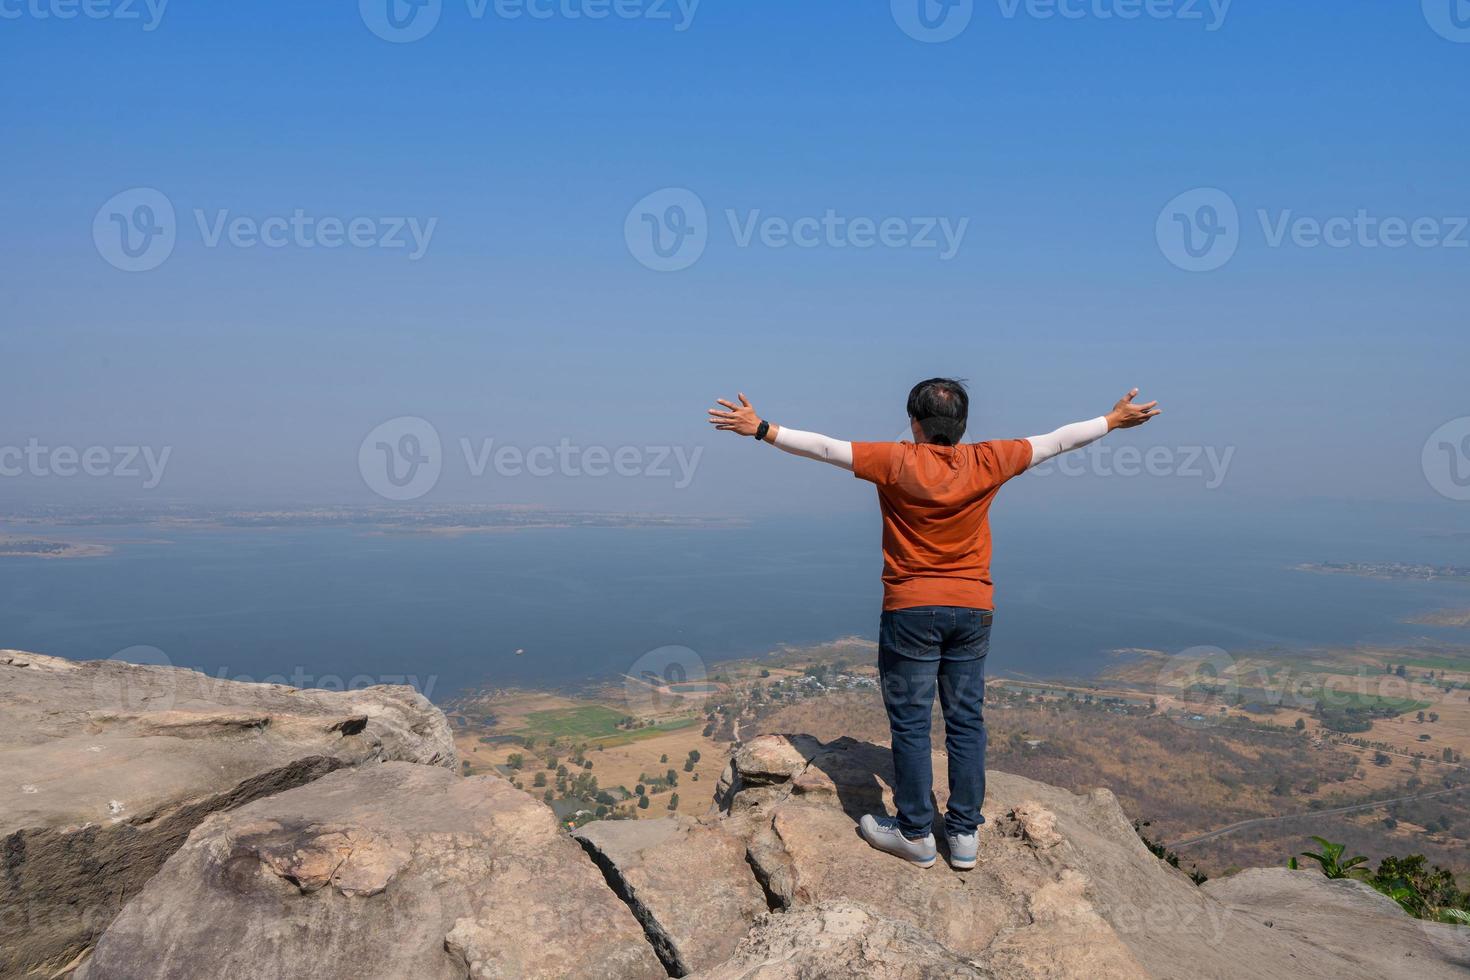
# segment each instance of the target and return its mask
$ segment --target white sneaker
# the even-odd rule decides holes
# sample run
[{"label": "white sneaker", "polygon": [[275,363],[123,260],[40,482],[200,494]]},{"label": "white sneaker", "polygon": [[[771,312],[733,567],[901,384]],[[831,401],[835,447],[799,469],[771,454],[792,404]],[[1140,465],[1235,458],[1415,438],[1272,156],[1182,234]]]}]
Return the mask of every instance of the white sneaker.
[{"label": "white sneaker", "polygon": [[932,832],[919,840],[910,840],[902,834],[895,818],[865,814],[860,821],[859,826],[862,836],[874,848],[896,856],[921,868],[931,867],[936,861],[936,842]]},{"label": "white sneaker", "polygon": [[978,849],[978,837],[977,833],[959,835],[953,834],[946,834],[949,850],[949,863],[955,870],[970,870],[976,866]]}]

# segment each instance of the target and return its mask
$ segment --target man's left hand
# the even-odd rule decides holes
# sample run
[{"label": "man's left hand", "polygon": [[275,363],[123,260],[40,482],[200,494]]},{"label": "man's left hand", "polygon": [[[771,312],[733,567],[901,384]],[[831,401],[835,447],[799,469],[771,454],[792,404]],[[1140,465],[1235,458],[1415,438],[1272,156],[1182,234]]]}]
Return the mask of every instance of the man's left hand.
[{"label": "man's left hand", "polygon": [[744,394],[740,393],[738,397],[740,404],[736,405],[723,399],[717,399],[717,403],[729,411],[712,408],[707,412],[711,417],[707,420],[718,429],[733,432],[739,435],[750,437],[755,435],[760,423],[758,415]]}]

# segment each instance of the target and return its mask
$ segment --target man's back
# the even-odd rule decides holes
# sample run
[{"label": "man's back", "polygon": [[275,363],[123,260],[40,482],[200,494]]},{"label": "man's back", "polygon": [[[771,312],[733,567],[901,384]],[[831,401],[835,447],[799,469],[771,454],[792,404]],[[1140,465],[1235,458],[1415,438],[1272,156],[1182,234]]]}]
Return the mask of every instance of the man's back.
[{"label": "man's back", "polygon": [[1031,465],[1032,447],[1026,439],[944,446],[906,443],[852,443],[854,475],[877,485],[883,518],[884,610],[929,606],[953,606],[993,609],[993,586],[990,575],[991,540],[987,514],[998,488]]}]

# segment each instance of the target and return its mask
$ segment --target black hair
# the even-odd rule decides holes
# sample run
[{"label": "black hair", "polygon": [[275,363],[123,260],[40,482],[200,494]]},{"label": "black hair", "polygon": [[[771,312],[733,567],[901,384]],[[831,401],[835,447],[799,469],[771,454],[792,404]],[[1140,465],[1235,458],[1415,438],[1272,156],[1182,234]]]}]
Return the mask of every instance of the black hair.
[{"label": "black hair", "polygon": [[908,397],[907,408],[909,417],[918,422],[927,440],[935,444],[947,446],[956,445],[963,436],[967,426],[968,408],[968,395],[963,380],[933,377],[914,386]]}]

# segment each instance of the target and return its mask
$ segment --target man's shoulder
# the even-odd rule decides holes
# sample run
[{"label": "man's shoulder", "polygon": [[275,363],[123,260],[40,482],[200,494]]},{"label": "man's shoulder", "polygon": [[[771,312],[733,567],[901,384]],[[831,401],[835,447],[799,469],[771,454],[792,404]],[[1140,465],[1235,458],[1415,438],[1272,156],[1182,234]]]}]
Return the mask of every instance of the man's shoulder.
[{"label": "man's shoulder", "polygon": [[913,443],[885,441],[877,442],[853,442],[853,472],[857,478],[870,481],[881,485],[891,480],[895,472],[901,467],[906,451],[912,450]]}]

